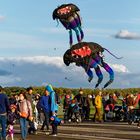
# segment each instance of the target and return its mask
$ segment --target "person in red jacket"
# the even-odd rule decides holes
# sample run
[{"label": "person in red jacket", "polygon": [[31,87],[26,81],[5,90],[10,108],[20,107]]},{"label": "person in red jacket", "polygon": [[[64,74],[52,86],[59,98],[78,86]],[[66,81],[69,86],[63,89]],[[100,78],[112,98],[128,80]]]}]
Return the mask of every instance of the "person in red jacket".
[{"label": "person in red jacket", "polygon": [[135,108],[138,104],[139,106],[139,110],[140,108],[140,94],[139,92],[136,96],[135,105],[134,104]]}]

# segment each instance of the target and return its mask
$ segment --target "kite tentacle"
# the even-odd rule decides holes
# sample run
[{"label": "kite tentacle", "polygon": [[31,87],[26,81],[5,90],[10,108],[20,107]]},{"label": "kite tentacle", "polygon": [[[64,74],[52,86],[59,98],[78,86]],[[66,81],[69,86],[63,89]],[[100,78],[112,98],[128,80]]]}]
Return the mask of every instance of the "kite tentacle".
[{"label": "kite tentacle", "polygon": [[80,30],[81,37],[81,41],[82,41],[84,37],[84,33],[81,27],[82,26],[78,26],[79,32]]},{"label": "kite tentacle", "polygon": [[81,40],[78,29],[76,28],[72,29],[75,31],[78,43],[79,42],[81,42]]},{"label": "kite tentacle", "polygon": [[[98,62],[96,60],[92,59],[88,66],[87,71],[86,71],[88,76],[89,76],[88,82],[89,81],[90,83],[93,78],[93,73],[90,68],[98,69]],[[95,74],[98,74],[99,77],[99,70],[98,72],[96,71],[97,73]],[[101,75],[100,74],[100,76],[101,76]]]},{"label": "kite tentacle", "polygon": [[80,16],[78,12],[77,11],[74,15],[75,20],[77,24],[77,25],[81,26],[81,20]]},{"label": "kite tentacle", "polygon": [[[75,17],[71,17],[69,20],[69,27],[70,31],[72,28],[74,30],[76,34],[77,40],[79,43],[81,40],[81,38],[82,36],[83,38],[83,33],[82,29],[80,29],[78,28],[79,24],[77,24],[77,21],[73,18]],[[81,35],[81,37],[80,36],[79,32],[80,30]],[[71,45],[71,44],[70,43],[70,45]],[[79,29],[79,30],[78,30],[78,29]]]},{"label": "kite tentacle", "polygon": [[72,34],[72,30],[69,30],[69,40],[70,48],[72,46],[73,42]]},{"label": "kite tentacle", "polygon": [[108,85],[110,85],[114,80],[114,73],[110,66],[106,63],[104,62],[102,62],[103,66],[104,69],[109,73],[110,79],[104,86],[105,89]]},{"label": "kite tentacle", "polygon": [[96,74],[98,78],[97,85],[96,83],[95,88],[97,88],[102,81],[103,79],[103,75],[101,71],[99,66],[98,65],[95,69]]},{"label": "kite tentacle", "polygon": [[84,33],[81,27],[81,21],[80,16],[77,12],[74,14],[74,18],[76,23],[81,35],[81,41],[84,37]]},{"label": "kite tentacle", "polygon": [[90,83],[93,78],[93,73],[91,69],[87,69],[89,70],[86,72],[89,77],[88,80]]}]

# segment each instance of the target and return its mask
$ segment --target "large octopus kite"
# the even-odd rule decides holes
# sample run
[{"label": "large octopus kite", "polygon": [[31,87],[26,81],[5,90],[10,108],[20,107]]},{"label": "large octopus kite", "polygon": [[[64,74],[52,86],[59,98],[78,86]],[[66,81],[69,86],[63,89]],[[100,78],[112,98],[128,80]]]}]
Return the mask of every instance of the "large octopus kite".
[{"label": "large octopus kite", "polygon": [[90,83],[93,78],[93,71],[92,73],[91,68],[94,68],[95,70],[95,72],[98,78],[97,84],[95,86],[96,89],[102,81],[103,79],[103,75],[100,69],[100,66],[104,68],[108,73],[110,77],[109,81],[105,84],[103,88],[105,88],[113,82],[114,78],[114,73],[110,66],[106,63],[104,62],[103,58],[103,54],[102,54],[104,50],[108,51],[109,53],[115,57],[115,58],[119,59],[121,59],[117,57],[110,52],[109,51],[98,44],[93,42],[81,42],[74,45],[69,49],[66,51],[63,57],[63,60],[67,67],[68,65],[69,67],[70,63],[74,63],[78,66],[84,67],[85,71],[89,77],[88,81],[89,81]]},{"label": "large octopus kite", "polygon": [[53,16],[52,14],[54,21],[55,19],[59,20],[66,29],[69,30],[69,42],[71,47],[73,43],[72,30],[74,30],[76,34],[78,42],[81,42],[84,36],[84,34],[81,27],[81,19],[79,13],[80,10],[76,5],[72,4],[64,4],[60,6],[53,11]]}]

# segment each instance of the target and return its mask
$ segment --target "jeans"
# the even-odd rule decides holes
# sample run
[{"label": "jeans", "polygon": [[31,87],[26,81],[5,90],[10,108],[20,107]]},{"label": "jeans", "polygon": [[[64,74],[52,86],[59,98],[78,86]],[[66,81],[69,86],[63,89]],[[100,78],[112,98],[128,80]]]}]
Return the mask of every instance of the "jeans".
[{"label": "jeans", "polygon": [[1,136],[3,140],[6,140],[6,131],[7,119],[6,115],[0,115],[0,124],[2,128]]},{"label": "jeans", "polygon": [[27,135],[27,122],[26,118],[20,118],[20,124],[21,132],[21,136],[23,140],[26,139]]},{"label": "jeans", "polygon": [[47,112],[44,111],[45,120],[44,121],[41,129],[43,130],[46,124],[47,130],[49,130],[49,120],[50,114],[51,113]]}]

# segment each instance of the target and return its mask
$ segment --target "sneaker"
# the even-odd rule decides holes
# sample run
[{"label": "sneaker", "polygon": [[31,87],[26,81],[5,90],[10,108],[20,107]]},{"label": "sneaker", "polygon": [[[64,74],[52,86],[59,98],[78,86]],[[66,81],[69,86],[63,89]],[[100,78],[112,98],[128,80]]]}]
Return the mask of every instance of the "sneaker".
[{"label": "sneaker", "polygon": [[45,135],[49,135],[49,132],[45,132]]},{"label": "sneaker", "polygon": [[57,136],[57,134],[53,134],[50,136]]},{"label": "sneaker", "polygon": [[69,119],[68,122],[71,122],[71,119]]}]

